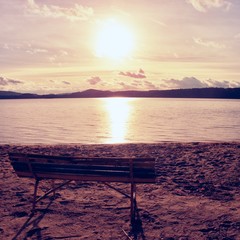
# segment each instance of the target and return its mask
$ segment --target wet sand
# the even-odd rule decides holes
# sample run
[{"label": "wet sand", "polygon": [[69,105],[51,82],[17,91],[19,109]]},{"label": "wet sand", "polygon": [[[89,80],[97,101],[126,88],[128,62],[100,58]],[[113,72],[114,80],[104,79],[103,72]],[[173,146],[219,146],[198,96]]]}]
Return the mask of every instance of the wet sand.
[{"label": "wet sand", "polygon": [[[101,240],[152,239],[179,240],[218,239],[227,240],[240,239],[240,143],[176,143],[142,144],[96,145],[34,145],[30,146],[0,145],[0,239],[42,239],[46,240],[57,239],[97,239]],[[130,204],[128,198],[101,183],[85,182],[73,182],[56,192],[56,200],[49,196],[38,204],[36,214],[30,218],[31,203],[34,184],[34,179],[18,178],[12,168],[7,155],[9,151],[31,152],[45,154],[94,156],[98,157],[109,156],[153,157],[157,158],[156,167],[157,177],[156,184],[137,184],[137,198],[139,218],[139,225],[134,235],[131,231],[129,219]],[[113,183],[112,185],[128,193],[130,189],[129,184]],[[41,181],[39,194],[46,191],[50,185],[50,181]]]}]

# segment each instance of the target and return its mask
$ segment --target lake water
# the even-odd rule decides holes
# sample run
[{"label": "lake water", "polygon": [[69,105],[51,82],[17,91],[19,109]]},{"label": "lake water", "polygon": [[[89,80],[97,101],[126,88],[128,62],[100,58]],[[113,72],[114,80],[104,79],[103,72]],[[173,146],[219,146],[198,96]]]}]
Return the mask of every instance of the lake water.
[{"label": "lake water", "polygon": [[183,142],[202,141],[240,141],[240,100],[180,99],[169,99],[153,98],[149,99],[139,98],[102,98],[98,99],[52,99],[0,100],[0,144],[33,144],[82,143],[86,144],[101,143],[137,143],[141,142],[150,143],[154,143],[166,141],[179,141]]}]

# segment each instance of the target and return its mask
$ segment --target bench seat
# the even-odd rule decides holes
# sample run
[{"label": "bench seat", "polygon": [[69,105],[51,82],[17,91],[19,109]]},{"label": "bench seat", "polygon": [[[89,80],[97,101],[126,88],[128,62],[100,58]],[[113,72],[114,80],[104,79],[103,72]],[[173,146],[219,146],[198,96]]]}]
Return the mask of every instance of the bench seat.
[{"label": "bench seat", "polygon": [[[74,180],[81,181],[86,181],[103,182],[108,186],[128,197],[131,199],[130,213],[132,226],[134,226],[136,214],[136,184],[143,183],[155,183],[156,174],[155,173],[155,158],[140,158],[136,157],[132,158],[120,157],[95,157],[71,156],[63,156],[45,155],[29,153],[10,152],[9,157],[10,161],[18,177],[33,178],[35,179],[32,213],[35,212],[36,203],[51,193]],[[37,192],[39,181],[53,179],[67,180],[65,182],[57,186],[53,185],[53,187],[41,197],[37,198]],[[121,191],[111,186],[108,182],[114,182],[131,183],[131,195],[129,196]]]}]

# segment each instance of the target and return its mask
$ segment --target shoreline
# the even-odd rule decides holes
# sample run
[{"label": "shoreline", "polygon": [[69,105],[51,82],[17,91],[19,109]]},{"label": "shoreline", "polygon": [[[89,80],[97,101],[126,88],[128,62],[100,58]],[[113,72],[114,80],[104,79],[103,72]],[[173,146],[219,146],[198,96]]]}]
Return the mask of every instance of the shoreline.
[{"label": "shoreline", "polygon": [[[142,229],[138,234],[138,239],[191,239],[240,239],[240,142],[192,142],[187,143],[171,142],[155,143],[93,144],[70,144],[38,145],[0,144],[1,183],[0,198],[1,209],[0,216],[0,234],[6,239],[12,239],[28,219],[33,190],[33,179],[19,178],[15,175],[8,159],[7,152],[12,151],[17,151],[56,155],[67,155],[80,154],[84,156],[115,156],[156,157],[157,184],[141,184],[137,186],[137,200]],[[20,234],[17,239],[64,239],[126,239],[123,229],[129,234],[130,229],[129,222],[129,199],[110,189],[105,185],[101,183],[86,182],[80,183],[73,182],[57,192],[57,198],[52,202],[50,197],[38,204],[35,220],[41,220],[36,224],[29,224]],[[113,185],[128,193],[129,189],[128,184],[113,183]],[[48,187],[48,181],[43,181],[40,187],[40,191],[45,191]]]},{"label": "shoreline", "polygon": [[240,139],[238,140],[221,140],[223,141],[218,140],[214,140],[194,141],[172,141],[168,140],[156,142],[126,142],[112,143],[108,142],[104,143],[86,143],[82,142],[74,143],[75,142],[69,143],[53,143],[55,142],[49,143],[51,142],[47,143],[0,143],[0,147],[13,146],[60,146],[73,146],[71,145],[79,146],[83,145],[90,146],[101,145],[105,146],[120,145],[153,145],[172,144],[240,144]]}]

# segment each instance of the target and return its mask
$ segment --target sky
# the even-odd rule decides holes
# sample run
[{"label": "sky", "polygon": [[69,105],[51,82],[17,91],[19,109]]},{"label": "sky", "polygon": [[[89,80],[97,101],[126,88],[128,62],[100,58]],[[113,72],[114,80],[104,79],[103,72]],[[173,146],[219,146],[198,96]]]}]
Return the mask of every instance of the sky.
[{"label": "sky", "polygon": [[0,0],[0,90],[37,93],[57,93],[81,91],[88,89],[111,90],[152,90],[212,87],[240,87],[240,0],[127,0],[94,0],[90,1],[82,0]]}]

